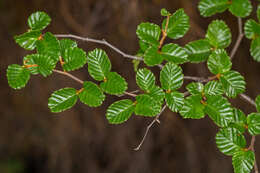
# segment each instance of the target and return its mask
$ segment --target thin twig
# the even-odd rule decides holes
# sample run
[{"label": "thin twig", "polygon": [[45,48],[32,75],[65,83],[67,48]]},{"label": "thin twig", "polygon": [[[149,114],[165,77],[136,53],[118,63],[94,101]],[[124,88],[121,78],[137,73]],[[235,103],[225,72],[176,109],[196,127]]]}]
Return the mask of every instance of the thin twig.
[{"label": "thin twig", "polygon": [[[85,82],[83,81],[82,80],[67,72],[62,71],[54,69],[53,71],[60,74],[64,75],[76,81],[81,84],[82,84]],[[136,97],[137,95],[131,92],[124,92],[124,95],[128,95],[132,97]]]},{"label": "thin twig", "polygon": [[161,111],[153,120],[147,127],[144,135],[140,143],[134,150],[137,151],[141,148],[142,145],[145,140],[148,133],[150,129],[153,125],[156,121],[157,122],[160,123],[159,118],[160,116],[164,111],[166,107],[166,104],[162,109]]},{"label": "thin twig", "polygon": [[253,99],[252,99],[248,96],[245,94],[241,94],[239,95],[240,97],[241,98],[247,102],[255,107],[256,107],[256,105]]},{"label": "thin twig", "polygon": [[238,30],[239,34],[235,44],[231,52],[230,57],[231,61],[234,57],[235,53],[236,53],[239,46],[242,40],[244,35],[242,29],[243,25],[242,27],[242,20],[239,16],[238,18]]},{"label": "thin twig", "polygon": [[95,43],[105,45],[109,47],[115,51],[123,56],[123,57],[135,60],[143,60],[142,58],[135,56],[124,53],[124,52],[117,48],[113,45],[108,42],[104,39],[101,40],[89,38],[87,37],[83,37],[71,34],[57,34],[54,36],[62,38],[72,38],[77,39],[82,41]]},{"label": "thin twig", "polygon": [[[255,154],[255,149],[254,149],[256,137],[254,136],[253,135],[251,139],[250,146],[249,145],[248,149],[254,152]],[[256,158],[255,160],[254,167],[255,173],[258,173],[258,169],[256,161]]]},{"label": "thin twig", "polygon": [[[139,92],[139,90],[137,90],[129,92],[130,94],[134,94]],[[123,95],[118,95],[118,97],[122,97],[126,95],[127,94],[121,94]],[[136,97],[138,95],[133,95]]]},{"label": "thin twig", "polygon": [[53,71],[60,74],[67,76],[81,84],[85,83],[84,82],[78,78],[67,72],[62,71],[54,69]]}]

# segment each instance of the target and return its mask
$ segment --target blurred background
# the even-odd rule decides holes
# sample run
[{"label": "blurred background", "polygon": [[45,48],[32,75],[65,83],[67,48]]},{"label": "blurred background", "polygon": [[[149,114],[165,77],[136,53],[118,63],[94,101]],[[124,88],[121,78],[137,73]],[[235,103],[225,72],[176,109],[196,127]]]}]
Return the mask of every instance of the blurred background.
[{"label": "blurred background", "polygon": [[[237,27],[237,19],[228,12],[208,18],[200,17],[197,8],[198,0],[82,0],[0,0],[0,36],[1,40],[0,47],[0,106],[0,173],[85,173],[89,172],[120,173],[157,173],[162,172],[191,173],[232,173],[231,157],[225,156],[216,149],[215,136],[218,129],[208,117],[201,120],[184,120],[177,114],[173,113],[167,109],[160,118],[161,124],[155,124],[151,129],[140,151],[132,150],[138,145],[142,138],[147,126],[153,120],[148,118],[133,116],[125,123],[121,125],[110,125],[105,117],[106,108],[113,102],[120,99],[114,96],[107,96],[103,106],[96,108],[91,108],[79,102],[72,109],[56,114],[50,112],[47,105],[48,98],[53,91],[65,87],[81,88],[78,84],[72,80],[58,74],[54,74],[47,78],[39,76],[33,76],[25,88],[20,90],[13,90],[7,85],[6,70],[9,64],[21,64],[24,56],[29,53],[18,46],[13,40],[13,36],[23,33],[27,30],[27,19],[30,14],[38,10],[47,12],[52,17],[52,23],[46,30],[56,34],[74,34],[99,39],[105,39],[127,53],[134,54],[138,51],[138,42],[135,32],[137,25],[143,21],[153,22],[160,25],[163,19],[160,15],[160,9],[165,7],[172,12],[182,7],[190,17],[191,26],[189,31],[184,38],[176,40],[166,40],[183,45],[190,41],[203,38],[208,25],[211,20],[218,18],[225,20],[233,32],[233,41],[228,51],[230,51],[238,34]],[[253,61],[249,54],[250,41],[244,38],[234,59],[233,68],[245,76],[247,87],[246,93],[254,99],[260,91],[259,82],[260,64]],[[97,47],[104,48],[112,61],[112,70],[120,73],[129,83],[129,91],[136,90],[135,75],[131,60],[125,59],[107,47],[90,43],[85,43],[78,41],[78,46],[89,52]],[[204,62],[200,64],[184,64],[182,67],[185,75],[200,76],[206,77],[210,75]],[[246,113],[255,111],[254,107],[239,99],[231,100],[233,105],[239,107]],[[72,72],[76,76],[85,80],[92,80],[87,72],[87,68]],[[260,165],[260,138],[257,138],[256,147],[256,157]],[[158,75],[159,69],[155,67],[151,70]],[[255,12],[257,3],[252,0]],[[256,18],[254,12],[251,17]],[[184,81],[186,85],[190,81]]]}]

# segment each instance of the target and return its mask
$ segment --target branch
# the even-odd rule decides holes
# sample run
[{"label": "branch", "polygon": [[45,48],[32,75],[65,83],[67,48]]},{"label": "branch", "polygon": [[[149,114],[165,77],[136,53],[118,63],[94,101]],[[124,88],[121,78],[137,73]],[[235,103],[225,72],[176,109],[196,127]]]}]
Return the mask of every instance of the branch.
[{"label": "branch", "polygon": [[115,51],[123,56],[123,57],[135,60],[139,60],[142,61],[143,59],[139,57],[127,54],[123,52],[119,49],[117,48],[113,45],[108,42],[104,39],[101,40],[89,38],[87,37],[81,37],[76,35],[70,34],[58,34],[54,35],[57,37],[68,38],[72,38],[77,39],[82,41],[95,43],[105,45],[109,47]]},{"label": "branch", "polygon": [[[256,137],[254,136],[253,135],[251,139],[250,146],[249,145],[248,150],[250,150],[254,152],[255,154],[255,149],[254,149]],[[255,160],[254,167],[255,173],[258,173],[259,172],[258,169],[256,161],[256,158]]]},{"label": "branch", "polygon": [[85,83],[84,82],[78,78],[67,72],[62,71],[54,69],[53,72],[54,72],[67,76],[81,84]]},{"label": "branch", "polygon": [[242,29],[242,20],[239,16],[238,18],[238,30],[239,34],[235,44],[231,52],[230,57],[231,61],[234,57],[235,53],[236,53],[239,46],[242,40],[244,35]]},{"label": "branch", "polygon": [[[55,72],[61,74],[70,78],[76,81],[81,84],[82,84],[85,82],[83,81],[82,80],[67,72],[54,69],[53,72]],[[133,97],[135,97],[138,96],[130,92],[124,92],[124,95],[127,95]]]},{"label": "branch", "polygon": [[252,99],[248,96],[245,94],[241,94],[239,95],[240,97],[241,98],[247,102],[255,107],[256,107],[256,105],[253,99]]},{"label": "branch", "polygon": [[140,143],[134,150],[137,151],[141,148],[142,145],[145,140],[148,133],[150,129],[153,125],[156,121],[157,122],[160,123],[159,118],[160,116],[164,111],[166,107],[166,104],[162,109],[161,111],[153,120],[147,127],[144,135]]}]

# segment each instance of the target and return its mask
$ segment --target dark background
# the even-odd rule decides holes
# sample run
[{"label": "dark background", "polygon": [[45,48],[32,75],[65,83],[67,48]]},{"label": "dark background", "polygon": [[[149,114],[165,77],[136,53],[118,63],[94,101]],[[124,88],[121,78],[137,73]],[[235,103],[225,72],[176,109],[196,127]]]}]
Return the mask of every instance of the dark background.
[{"label": "dark background", "polygon": [[[8,86],[6,76],[6,69],[9,64],[21,64],[24,56],[29,53],[18,46],[13,40],[13,36],[27,31],[27,19],[30,14],[38,10],[47,12],[52,17],[52,23],[47,30],[56,34],[68,33],[100,39],[104,38],[122,50],[130,54],[135,54],[138,49],[137,38],[135,32],[137,25],[143,21],[153,22],[160,25],[163,19],[160,15],[160,9],[164,7],[173,12],[179,8],[184,8],[185,12],[190,16],[191,28],[184,38],[172,41],[183,46],[190,41],[202,38],[211,20],[218,18],[224,19],[231,29],[233,34],[233,44],[227,49],[230,51],[238,34],[237,29],[237,19],[228,12],[208,18],[200,17],[197,8],[198,0],[88,0],[0,0],[0,97],[0,173],[82,173],[93,172],[116,173],[172,172],[191,173],[228,173],[232,172],[231,157],[224,156],[216,147],[214,138],[218,129],[207,117],[201,120],[184,120],[177,114],[173,113],[167,109],[160,118],[162,124],[153,126],[145,142],[140,151],[133,150],[141,140],[147,125],[153,120],[148,118],[133,116],[125,123],[121,125],[109,125],[105,117],[106,108],[113,102],[120,99],[114,96],[107,96],[103,106],[96,108],[91,108],[79,102],[72,109],[56,114],[50,113],[47,104],[48,98],[52,92],[66,86],[80,88],[80,86],[72,80],[58,74],[54,74],[47,78],[39,76],[32,76],[27,86],[20,90],[13,90]],[[250,41],[244,38],[234,58],[233,68],[245,76],[247,87],[246,93],[254,99],[260,91],[259,83],[260,65],[253,60],[249,53]],[[107,47],[78,41],[79,46],[88,52],[96,47],[103,48],[108,54],[112,62],[112,70],[120,73],[129,83],[129,91],[137,89],[135,82],[135,74],[130,60],[124,58]],[[185,75],[200,76],[206,77],[210,75],[204,62],[200,64],[188,64],[182,65]],[[231,101],[234,106],[238,107],[248,114],[256,109],[239,98]],[[75,76],[85,80],[92,80],[88,74],[86,68],[73,72]],[[256,148],[256,157],[260,165],[260,141],[257,137]],[[151,70],[158,75],[158,67]],[[254,1],[254,11],[256,8],[256,1]],[[255,18],[255,13],[251,16]]]}]

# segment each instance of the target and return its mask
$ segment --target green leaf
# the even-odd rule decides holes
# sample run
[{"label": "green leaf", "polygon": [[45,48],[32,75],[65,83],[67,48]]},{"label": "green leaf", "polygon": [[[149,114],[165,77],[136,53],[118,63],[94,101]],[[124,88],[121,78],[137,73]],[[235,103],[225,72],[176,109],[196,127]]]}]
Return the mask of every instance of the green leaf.
[{"label": "green leaf", "polygon": [[19,89],[24,88],[30,78],[30,71],[27,69],[21,66],[16,64],[11,64],[13,65],[9,65],[7,69],[7,77],[9,86],[13,88],[14,89]]},{"label": "green leaf", "polygon": [[161,32],[161,29],[158,25],[151,23],[146,22],[148,23],[143,23],[139,24],[137,28],[136,33],[139,39],[146,43],[157,46],[159,45],[159,40]]},{"label": "green leaf", "polygon": [[254,60],[257,60],[255,61],[260,62],[260,37],[256,37],[258,38],[253,39],[251,43],[250,49],[250,53]]},{"label": "green leaf", "polygon": [[43,37],[43,38],[36,42],[37,50],[39,54],[42,54],[49,55],[54,61],[58,61],[59,60],[60,52],[60,46],[59,42],[55,36],[49,32],[47,32]]},{"label": "green leaf", "polygon": [[201,15],[205,17],[208,17],[213,15],[217,13],[221,13],[225,11],[229,6],[229,0],[201,0],[199,3],[198,7]]},{"label": "green leaf", "polygon": [[204,118],[205,114],[204,115],[204,110],[205,106],[202,104],[201,103],[202,97],[199,95],[193,95],[195,96],[191,96],[187,97],[184,101],[184,104],[181,110],[180,109],[180,114],[183,118],[187,118],[198,119]]},{"label": "green leaf", "polygon": [[242,151],[236,152],[232,158],[232,164],[234,168],[234,172],[237,173],[250,173],[253,168],[255,160],[255,155],[253,151],[249,150],[250,151]]},{"label": "green leaf", "polygon": [[260,20],[260,3],[257,8],[257,16],[259,22]]},{"label": "green leaf", "polygon": [[258,135],[260,134],[260,113],[252,113],[248,115],[247,119],[248,129],[249,133],[253,136]]},{"label": "green leaf", "polygon": [[165,100],[168,107],[174,112],[178,112],[182,109],[184,102],[184,94],[177,91],[173,91],[175,92],[166,93],[165,96]]},{"label": "green leaf", "polygon": [[247,20],[244,26],[244,30],[246,38],[250,39],[254,39],[258,36],[260,35],[260,24],[258,24],[255,20],[251,19],[250,19],[248,20]]},{"label": "green leaf", "polygon": [[63,58],[65,53],[65,52],[67,49],[77,47],[77,43],[76,42],[69,39],[61,39],[63,40],[59,40],[61,55]]},{"label": "green leaf", "polygon": [[161,105],[155,100],[150,96],[146,94],[141,94],[143,95],[138,95],[136,98],[136,103],[137,101],[135,108],[135,114],[138,115],[146,116],[151,117],[155,116],[160,113],[161,107]]},{"label": "green leaf", "polygon": [[164,99],[165,95],[164,91],[159,87],[155,85],[154,85],[147,94],[148,95],[154,99],[156,101],[161,104],[162,104]]},{"label": "green leaf", "polygon": [[114,72],[109,72],[105,81],[100,84],[101,89],[107,93],[113,95],[118,95],[123,94],[126,90],[127,88],[127,84],[124,78],[119,75],[118,73]]},{"label": "green leaf", "polygon": [[228,125],[231,127],[233,127],[237,129],[242,133],[246,132],[245,131],[247,121],[246,123],[246,117],[244,113],[240,110],[235,108],[233,108],[233,119],[231,123]]},{"label": "green leaf", "polygon": [[211,46],[207,40],[206,39],[202,39],[200,40],[192,41],[185,45],[185,47],[184,47],[188,55],[188,60],[196,63],[206,61],[209,56],[211,52]]},{"label": "green leaf", "polygon": [[51,18],[44,12],[43,12],[37,11],[39,12],[36,12],[30,15],[28,19],[28,23],[29,27],[33,30],[42,30],[47,27],[50,23],[51,22]]},{"label": "green leaf", "polygon": [[256,106],[257,111],[260,112],[260,95],[258,95],[255,100]]},{"label": "green leaf", "polygon": [[[46,55],[40,54],[33,54],[31,55],[27,55],[24,59],[24,65],[29,67],[26,68],[33,74],[39,74],[39,73],[45,77],[46,77],[53,73],[52,72],[56,65],[56,62],[50,57]],[[30,67],[31,66],[33,67]]]},{"label": "green leaf", "polygon": [[193,82],[189,83],[186,87],[186,88],[189,92],[191,95],[201,95],[204,90],[204,85],[202,83],[196,82]]},{"label": "green leaf", "polygon": [[239,151],[246,146],[246,141],[244,136],[237,129],[233,128],[223,128],[225,129],[221,129],[216,135],[216,143],[219,150],[226,155],[231,156],[235,154],[235,153]]},{"label": "green leaf", "polygon": [[136,78],[137,85],[143,90],[146,91],[150,91],[151,89],[155,84],[155,77],[153,73],[149,70],[145,68],[141,69],[140,69],[137,71]]},{"label": "green leaf", "polygon": [[[173,39],[177,39],[182,37],[186,34],[189,29],[190,25],[189,24],[189,18],[186,13],[185,13],[183,9],[178,9],[174,14],[169,17],[168,27],[166,31],[168,37]],[[167,21],[167,19],[164,19],[162,25],[163,30],[165,30],[166,25]]]},{"label": "green leaf", "polygon": [[243,17],[241,18],[249,16],[252,10],[252,6],[249,0],[232,0],[231,4],[229,8],[229,11],[234,15],[238,17]]},{"label": "green leaf", "polygon": [[27,50],[31,50],[35,49],[36,45],[36,43],[38,39],[41,35],[41,32],[39,31],[30,31],[18,36],[15,36],[14,38],[17,44],[18,44],[23,48]]},{"label": "green leaf", "polygon": [[220,127],[227,127],[229,123],[233,120],[233,110],[231,106],[231,105],[226,98],[219,95],[215,96],[213,96],[207,97],[206,103],[207,103],[205,108],[204,111],[215,123],[217,125]]},{"label": "green leaf", "polygon": [[152,46],[151,46],[145,51],[144,58],[144,63],[149,66],[154,66],[162,63],[163,59],[162,55],[158,52],[158,47]]},{"label": "green leaf", "polygon": [[51,112],[56,112],[54,113],[61,112],[70,108],[74,106],[77,101],[78,97],[77,98],[77,93],[76,89],[72,88],[64,88],[59,90],[58,90],[54,92],[48,100],[48,107],[50,108]]},{"label": "green leaf", "polygon": [[134,103],[130,100],[128,99],[124,99],[126,100],[122,100],[115,102],[109,106],[107,110],[106,117],[109,122],[109,123],[114,124],[119,124],[124,122],[128,120],[134,111],[135,109]]},{"label": "green leaf", "polygon": [[86,59],[86,54],[82,49],[75,47],[74,48],[70,48],[65,50],[64,55],[62,58],[64,59],[64,64],[62,66],[65,72],[66,71],[72,71],[78,69],[82,67],[86,64],[87,58]]},{"label": "green leaf", "polygon": [[188,58],[188,55],[185,50],[185,49],[176,44],[170,43],[171,44],[167,44],[163,46],[161,51],[163,58],[169,61],[177,64],[181,64],[186,62],[188,61],[187,56]]},{"label": "green leaf", "polygon": [[80,101],[87,105],[91,107],[97,107],[101,105],[105,98],[105,96],[101,90],[95,83],[91,82],[84,82],[82,90],[79,92],[78,93],[78,94]]},{"label": "green leaf", "polygon": [[204,93],[206,96],[217,95],[222,95],[224,92],[222,85],[219,81],[211,81],[207,83],[204,88]]},{"label": "green leaf", "polygon": [[149,44],[141,40],[139,40],[139,44],[141,52],[144,53],[145,53],[145,51],[151,46]]},{"label": "green leaf", "polygon": [[231,42],[231,32],[229,28],[224,21],[220,20],[215,20],[209,24],[208,29],[206,35],[206,39],[208,39],[209,43],[216,48],[225,48],[229,46]]},{"label": "green leaf", "polygon": [[89,73],[95,80],[100,81],[104,80],[107,76],[111,69],[111,63],[106,53],[106,52],[101,49],[94,49],[94,50],[89,52],[87,57],[88,67],[88,71]]},{"label": "green leaf", "polygon": [[166,8],[162,8],[161,11],[161,16],[170,16],[172,14],[165,9]]},{"label": "green leaf", "polygon": [[211,73],[212,72],[214,74],[220,74],[229,71],[231,69],[232,65],[231,61],[229,57],[224,49],[217,49],[210,55],[208,61],[207,60],[207,65]]},{"label": "green leaf", "polygon": [[225,72],[220,78],[220,82],[221,82],[225,92],[228,97],[234,98],[239,94],[243,93],[245,90],[245,84],[244,77],[240,75],[241,74],[236,71],[227,71],[229,72]]},{"label": "green leaf", "polygon": [[181,67],[173,63],[169,62],[163,67],[160,73],[160,80],[162,88],[168,91],[172,91],[177,89],[181,87],[183,83],[183,75]]}]

